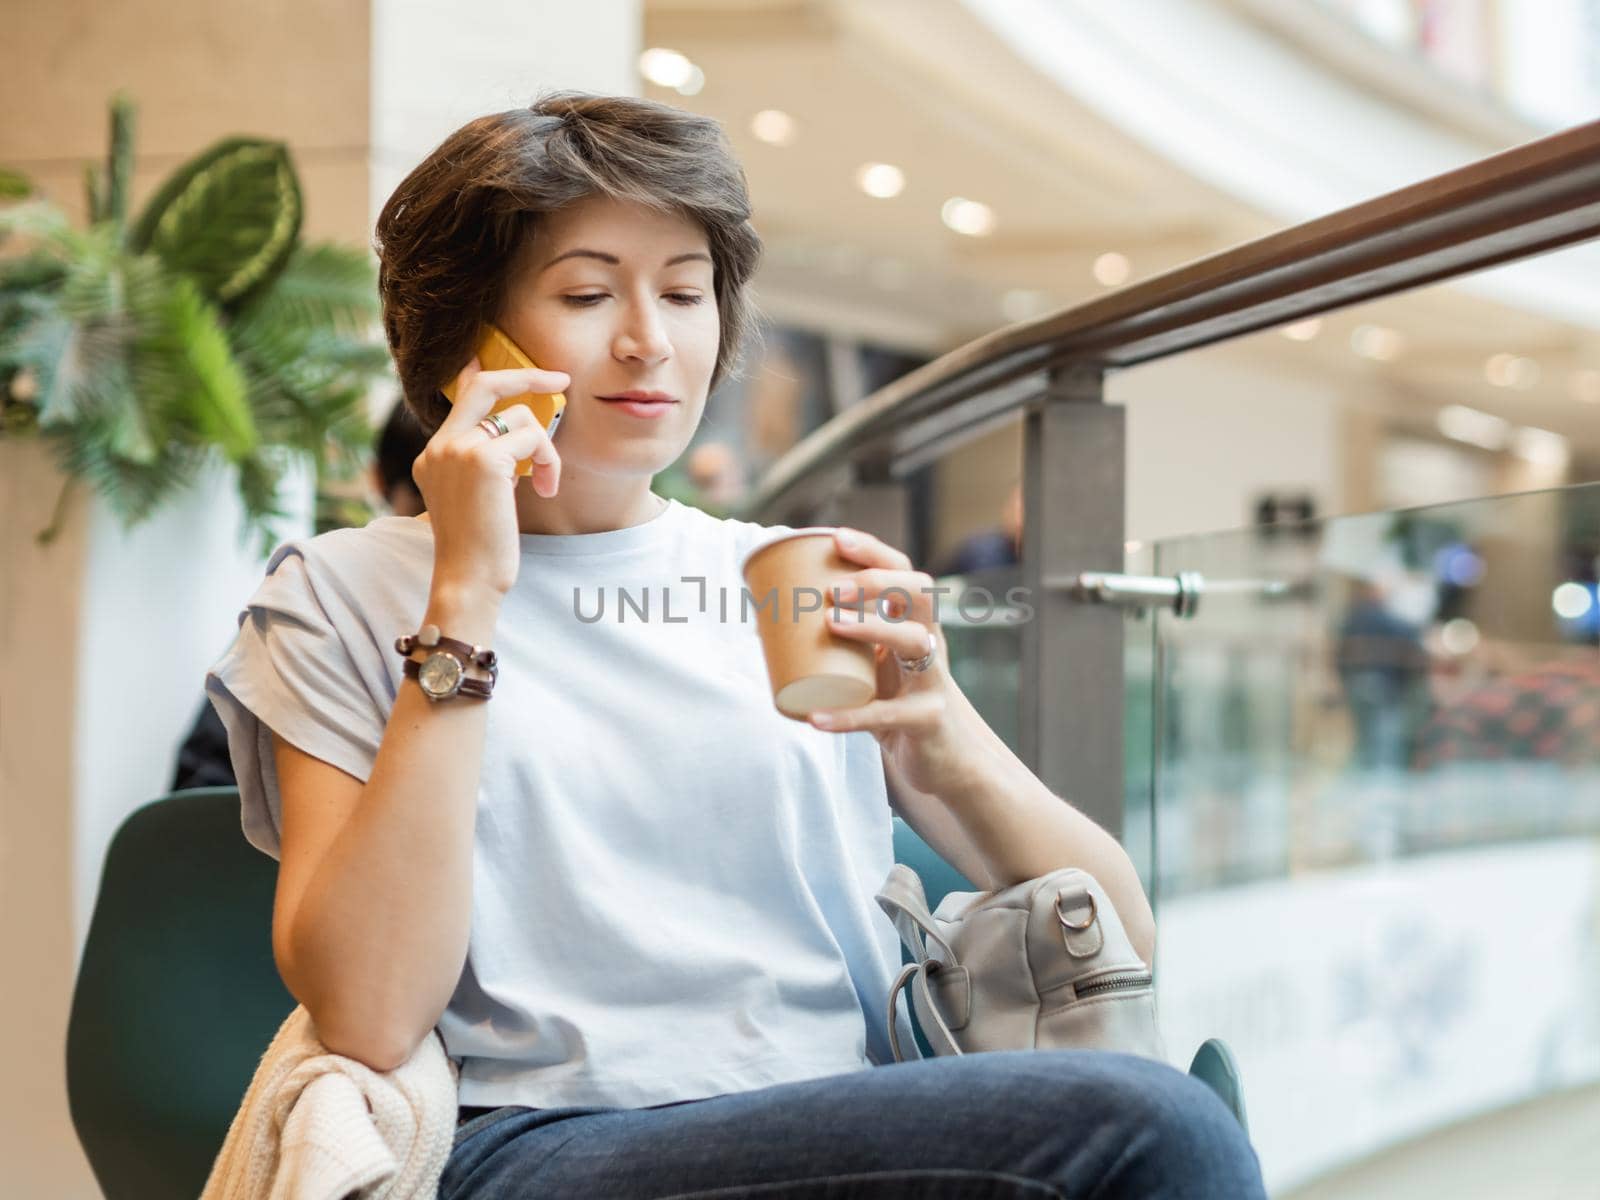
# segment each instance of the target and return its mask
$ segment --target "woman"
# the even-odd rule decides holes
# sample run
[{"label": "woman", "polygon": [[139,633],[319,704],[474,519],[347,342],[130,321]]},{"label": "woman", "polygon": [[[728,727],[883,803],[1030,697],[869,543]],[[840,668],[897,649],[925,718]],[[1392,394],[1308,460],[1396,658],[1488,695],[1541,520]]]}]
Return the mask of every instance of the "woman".
[{"label": "woman", "polygon": [[[877,700],[807,726],[774,711],[754,621],[738,619],[742,555],[778,530],[712,516],[651,494],[651,478],[686,450],[714,384],[730,371],[750,318],[746,289],[759,255],[742,174],[714,122],[643,100],[565,94],[469,123],[432,153],[389,198],[377,226],[386,331],[408,404],[431,436],[414,469],[428,511],[282,545],[207,686],[229,728],[250,841],[281,861],[272,935],[278,967],[329,1047],[384,1071],[403,1063],[435,1026],[459,1069],[462,1118],[440,1196],[958,1195],[1259,1196],[1255,1159],[1228,1112],[1203,1086],[1166,1066],[1114,1053],[1020,1052],[894,1064],[888,1048],[886,994],[900,956],[893,927],[872,899],[892,863],[890,792],[911,824],[973,880],[1014,882],[1075,861],[1101,878],[1148,957],[1154,927],[1133,867],[1115,841],[1045,789],[987,728],[950,678],[921,575],[900,551],[864,534],[839,544],[867,601],[898,585],[916,599],[863,620],[842,608],[839,635],[873,643],[880,664]],[[498,654],[490,695],[426,697],[449,686],[405,663],[439,653],[402,638],[420,629]],[[484,321],[496,323],[541,369],[483,371],[472,352]],[[565,391],[569,403],[554,441],[521,405],[485,421],[499,397]],[[491,672],[468,666],[482,693]]]}]

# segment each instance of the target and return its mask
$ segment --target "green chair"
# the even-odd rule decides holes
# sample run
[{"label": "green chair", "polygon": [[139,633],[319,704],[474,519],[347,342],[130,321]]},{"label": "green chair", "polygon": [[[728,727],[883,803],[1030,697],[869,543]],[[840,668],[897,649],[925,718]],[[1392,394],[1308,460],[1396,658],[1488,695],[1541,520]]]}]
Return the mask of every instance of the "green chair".
[{"label": "green chair", "polygon": [[87,1157],[107,1200],[192,1200],[199,1195],[263,1053],[296,1002],[279,979],[270,943],[277,864],[243,839],[237,789],[207,788],[179,792],[143,806],[126,817],[110,844],[74,991],[67,1033],[66,1064],[70,1115]]},{"label": "green chair", "polygon": [[[109,847],[74,992],[67,1033],[66,1060],[70,1115],[106,1200],[191,1200],[200,1193],[265,1049],[297,1002],[282,985],[273,958],[270,932],[277,866],[242,838],[237,789],[209,788],[178,792],[143,806],[125,819]],[[897,818],[894,832],[895,857],[919,872],[933,906],[949,890],[977,890]],[[1215,1040],[1203,1046],[1190,1071],[1216,1089],[1243,1123],[1244,1116],[1237,1074],[1225,1047]]]}]

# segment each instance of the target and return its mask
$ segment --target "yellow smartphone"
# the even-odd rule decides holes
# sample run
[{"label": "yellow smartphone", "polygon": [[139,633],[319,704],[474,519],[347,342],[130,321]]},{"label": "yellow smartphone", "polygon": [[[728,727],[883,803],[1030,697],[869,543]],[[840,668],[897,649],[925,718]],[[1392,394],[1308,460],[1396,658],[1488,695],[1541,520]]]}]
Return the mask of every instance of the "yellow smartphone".
[{"label": "yellow smartphone", "polygon": [[[483,370],[536,368],[536,364],[496,325],[484,325],[475,353]],[[522,404],[529,408],[552,439],[560,423],[566,404],[565,394],[543,394],[530,392],[497,401],[490,413],[497,413],[513,405]],[[518,463],[517,472],[520,477],[531,474],[533,462],[531,457]],[[455,379],[442,386],[442,392],[451,403],[455,402]]]}]

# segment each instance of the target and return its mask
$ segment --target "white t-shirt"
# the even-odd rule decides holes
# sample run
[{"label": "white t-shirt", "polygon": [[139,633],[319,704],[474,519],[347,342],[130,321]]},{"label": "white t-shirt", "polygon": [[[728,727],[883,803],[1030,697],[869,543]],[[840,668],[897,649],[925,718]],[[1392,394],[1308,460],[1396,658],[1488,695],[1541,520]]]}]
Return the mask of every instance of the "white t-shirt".
[{"label": "white t-shirt", "polygon": [[[460,1104],[653,1106],[891,1063],[886,1033],[887,992],[900,963],[899,938],[874,898],[893,864],[892,823],[879,747],[870,733],[826,733],[778,714],[772,702],[753,607],[743,605],[739,564],[748,548],[788,528],[721,519],[676,502],[640,526],[586,535],[520,535],[522,563],[492,638],[501,669],[489,711],[475,828],[471,933],[466,966],[439,1025],[448,1054],[461,1065]],[[433,557],[432,525],[417,518],[388,517],[279,546],[241,617],[237,637],[206,678],[207,691],[227,729],[248,841],[278,858],[281,808],[268,730],[363,781],[369,777],[402,676],[394,638],[416,630],[426,609]],[[912,1044],[903,1010],[899,1036]]]}]

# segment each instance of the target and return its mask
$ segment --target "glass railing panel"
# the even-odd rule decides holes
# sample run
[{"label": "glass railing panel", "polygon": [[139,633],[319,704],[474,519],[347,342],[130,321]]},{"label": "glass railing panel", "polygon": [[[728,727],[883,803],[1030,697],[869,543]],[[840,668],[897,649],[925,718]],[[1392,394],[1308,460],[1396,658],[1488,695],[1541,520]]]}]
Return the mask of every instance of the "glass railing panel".
[{"label": "glass railing panel", "polygon": [[937,587],[951,589],[937,595],[937,612],[949,652],[952,676],[979,713],[1012,751],[1021,754],[1021,662],[1024,610],[1014,603],[1022,582],[1021,421],[969,442],[906,479],[906,500],[909,511],[908,548],[919,567],[934,576]]},{"label": "glass railing panel", "polygon": [[1160,927],[1157,966],[1164,1028],[1175,1060],[1212,1035],[1227,1039],[1243,1069],[1252,1134],[1273,1194],[1281,1196],[1386,1148],[1422,1143],[1450,1125],[1600,1081],[1600,602],[1600,487],[1594,485],[1165,542],[1156,547],[1154,573],[1200,572],[1204,596],[1192,619],[1160,614],[1153,648],[1155,899]]},{"label": "glass railing panel", "polygon": [[[1020,755],[1022,624],[1027,610],[1005,603],[1011,589],[1023,587],[1021,562],[936,577],[936,586],[952,589],[938,598],[941,626],[949,651],[952,676],[975,708],[1012,751]],[[1154,685],[1156,654],[1154,617],[1149,611],[1131,613],[1126,624],[1124,718],[1125,788],[1122,843],[1133,859],[1147,890],[1153,888],[1155,871],[1154,754],[1158,692]],[[1130,542],[1124,570],[1131,574],[1150,574],[1155,558],[1154,548]],[[1075,719],[1070,711],[1059,716],[1063,722]]]},{"label": "glass railing panel", "polygon": [[[1132,609],[1124,622],[1125,689],[1124,693],[1123,752],[1125,777],[1122,844],[1133,860],[1148,894],[1155,895],[1157,859],[1155,808],[1156,743],[1162,694],[1156,685],[1158,620],[1153,609]],[[1127,543],[1124,572],[1138,577],[1155,574],[1156,546],[1137,542]]]},{"label": "glass railing panel", "polygon": [[1017,586],[1021,571],[1016,567],[996,567],[937,577],[936,586],[952,588],[951,594],[939,596],[940,625],[948,647],[952,677],[986,722],[1014,753],[1020,750],[1020,677],[1022,626],[1019,612],[1005,602],[1008,591]]}]

